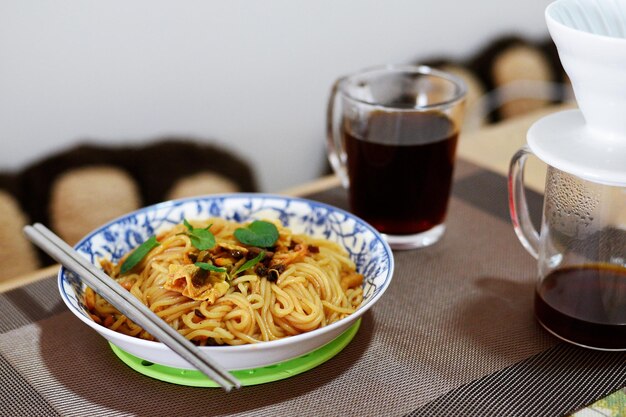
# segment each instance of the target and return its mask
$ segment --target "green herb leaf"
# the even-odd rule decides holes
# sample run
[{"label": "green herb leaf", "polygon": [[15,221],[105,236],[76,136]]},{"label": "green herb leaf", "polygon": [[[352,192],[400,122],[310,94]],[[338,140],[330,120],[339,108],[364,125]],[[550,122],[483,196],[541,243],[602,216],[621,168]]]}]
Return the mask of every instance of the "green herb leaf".
[{"label": "green herb leaf", "polygon": [[250,224],[245,228],[239,228],[235,230],[234,235],[241,243],[249,245],[267,248],[273,246],[279,238],[279,232],[275,225],[269,222],[257,220]]},{"label": "green herb leaf", "polygon": [[215,266],[215,265],[203,262],[196,262],[194,265],[202,269],[209,271],[222,273],[226,272],[226,268],[220,267]]},{"label": "green herb leaf", "polygon": [[254,266],[262,260],[263,260],[265,256],[265,252],[261,251],[256,257],[250,260],[249,260],[239,267],[239,268],[231,275],[236,276],[240,273]]},{"label": "green herb leaf", "polygon": [[193,246],[200,250],[206,250],[210,249],[214,247],[216,243],[214,235],[209,231],[205,229],[194,229],[190,234],[190,239]]},{"label": "green herb leaf", "polygon": [[208,231],[211,225],[204,229],[199,228],[195,228],[185,219],[183,219],[183,223],[187,228],[189,232],[190,239],[193,246],[200,250],[206,250],[210,249],[214,247],[216,243],[215,237],[212,232]]},{"label": "green herb leaf", "polygon": [[153,234],[149,239],[145,241],[132,252],[126,259],[122,265],[120,272],[123,274],[129,271],[134,267],[154,248],[160,245],[155,236]]}]

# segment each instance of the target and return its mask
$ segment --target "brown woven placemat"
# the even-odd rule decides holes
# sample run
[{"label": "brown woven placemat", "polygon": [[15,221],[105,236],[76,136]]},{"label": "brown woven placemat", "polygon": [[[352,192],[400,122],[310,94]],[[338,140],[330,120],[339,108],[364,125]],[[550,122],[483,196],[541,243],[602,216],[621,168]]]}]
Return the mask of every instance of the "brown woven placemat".
[{"label": "brown woven placemat", "polygon": [[[514,377],[501,378],[500,385],[489,382],[483,392],[477,383],[558,347],[559,343],[535,324],[531,311],[536,264],[518,243],[509,222],[506,209],[506,186],[504,178],[462,162],[457,167],[455,188],[447,223],[448,229],[442,241],[432,247],[420,250],[395,252],[396,270],[388,291],[364,317],[357,336],[340,354],[314,369],[282,381],[249,387],[227,394],[218,389],[185,387],[154,380],[137,373],[118,360],[103,339],[73,316],[62,306],[54,277],[0,295],[0,395],[11,400],[0,402],[0,415],[81,415],[126,416],[130,415],[283,416],[394,415],[421,414],[420,409],[444,410],[439,415],[490,415],[479,410],[475,413],[463,401],[453,408],[443,408],[440,402],[455,403],[454,392],[469,386],[476,400],[487,402],[491,391],[517,383]],[[309,197],[345,208],[345,193],[338,188]],[[535,213],[540,207],[540,196],[530,194]],[[601,394],[596,392],[593,399],[581,394],[576,401],[589,403]],[[591,385],[606,376],[599,371],[588,381]],[[518,408],[506,415],[527,415]],[[571,411],[570,405],[561,405],[560,413]]]}]

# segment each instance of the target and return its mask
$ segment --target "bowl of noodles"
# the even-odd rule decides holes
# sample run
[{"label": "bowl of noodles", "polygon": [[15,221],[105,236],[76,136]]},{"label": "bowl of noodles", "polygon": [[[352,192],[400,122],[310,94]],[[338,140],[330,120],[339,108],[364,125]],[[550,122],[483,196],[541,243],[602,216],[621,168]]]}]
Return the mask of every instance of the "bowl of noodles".
[{"label": "bowl of noodles", "polygon": [[[255,193],[239,193],[197,197],[166,202],[138,210],[107,223],[84,237],[75,247],[80,254],[102,269],[122,286],[228,370],[252,369],[277,364],[303,356],[328,344],[355,326],[363,313],[372,307],[388,288],[393,274],[394,262],[391,250],[379,233],[359,218],[343,210],[321,203],[299,198]],[[63,302],[78,318],[108,340],[112,347],[147,362],[184,370],[194,370],[191,365],[123,315],[85,285],[79,276],[61,267],[58,283]]]}]

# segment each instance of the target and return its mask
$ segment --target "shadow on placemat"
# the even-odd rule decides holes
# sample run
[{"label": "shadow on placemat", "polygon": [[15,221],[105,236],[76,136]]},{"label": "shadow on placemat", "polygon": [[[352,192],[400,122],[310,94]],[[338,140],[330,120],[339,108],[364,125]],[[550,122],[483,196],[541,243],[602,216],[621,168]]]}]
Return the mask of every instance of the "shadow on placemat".
[{"label": "shadow on placemat", "polygon": [[[468,339],[482,352],[492,355],[505,356],[509,353],[512,358],[518,357],[524,346],[514,345],[523,334],[538,340],[547,339],[542,342],[549,344],[553,339],[548,337],[529,313],[532,308],[532,298],[524,295],[533,294],[535,281],[522,281],[510,279],[502,276],[482,276],[471,279],[471,286],[467,287],[475,295],[457,300],[455,319],[450,321],[450,327],[462,337]],[[535,353],[534,347],[526,346],[529,350],[526,357]],[[509,343],[502,341],[502,335],[510,335]]]},{"label": "shadow on placemat", "polygon": [[218,388],[199,388],[176,385],[152,379],[136,372],[121,362],[109,348],[106,341],[91,329],[86,326],[68,312],[41,322],[41,344],[40,348],[42,365],[50,371],[57,385],[61,384],[69,395],[82,397],[84,401],[68,401],[69,414],[87,414],[90,407],[100,410],[107,409],[135,415],[228,415],[275,405],[306,394],[340,377],[361,358],[368,347],[375,327],[374,317],[371,312],[364,313],[358,333],[347,347],[335,357],[315,368],[315,372],[308,372],[268,384],[245,387],[236,392],[228,394]]},{"label": "shadow on placemat", "polygon": [[[453,195],[458,198],[508,222],[510,221],[508,202],[508,190],[503,184],[503,176],[490,171],[481,170],[457,180],[454,184]],[[543,196],[536,192],[527,189],[526,194],[527,202],[531,218],[536,228],[540,223],[543,201]],[[476,192],[480,190],[483,192]]]}]

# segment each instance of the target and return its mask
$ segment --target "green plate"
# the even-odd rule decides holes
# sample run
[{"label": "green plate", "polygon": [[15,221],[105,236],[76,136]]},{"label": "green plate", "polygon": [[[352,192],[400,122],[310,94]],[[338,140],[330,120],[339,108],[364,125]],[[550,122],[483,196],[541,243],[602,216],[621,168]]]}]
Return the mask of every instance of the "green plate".
[{"label": "green plate", "polygon": [[[343,350],[356,334],[361,322],[360,318],[349,328],[334,340],[312,352],[297,358],[273,365],[247,370],[240,370],[230,372],[240,381],[242,386],[256,385],[281,380],[305,372],[327,361]],[[182,385],[198,387],[220,387],[214,382],[198,370],[185,370],[152,363],[139,358],[122,350],[114,344],[110,343],[113,352],[128,366],[142,374],[166,382]]]}]

